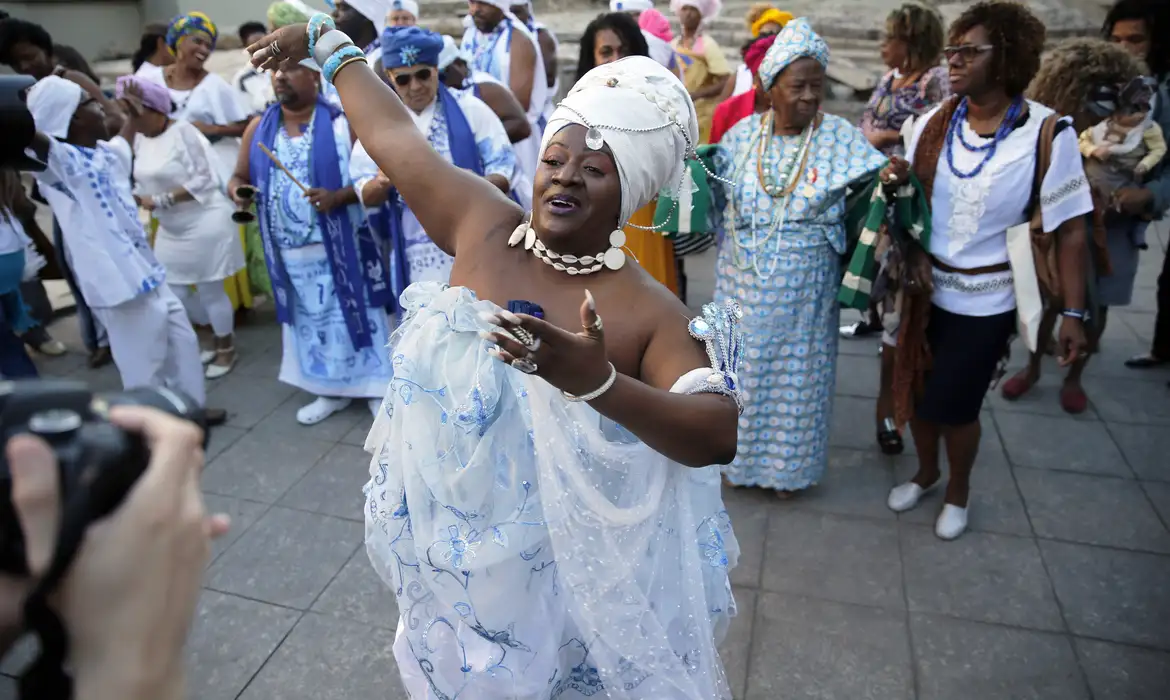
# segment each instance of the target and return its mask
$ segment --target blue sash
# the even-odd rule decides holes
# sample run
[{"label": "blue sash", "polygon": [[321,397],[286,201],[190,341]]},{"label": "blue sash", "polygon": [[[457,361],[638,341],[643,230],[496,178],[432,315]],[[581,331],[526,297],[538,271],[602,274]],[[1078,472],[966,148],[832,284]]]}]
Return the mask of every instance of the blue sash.
[{"label": "blue sash", "polygon": [[[366,312],[365,293],[369,293],[370,307],[385,306],[390,293],[374,243],[370,236],[355,236],[347,208],[343,207],[327,213],[318,212],[317,216],[327,257],[349,335],[355,350],[373,346],[373,328]],[[290,284],[274,242],[272,213],[268,211],[268,197],[274,165],[259,148],[261,143],[273,151],[282,118],[280,104],[273,104],[263,114],[250,149],[250,178],[260,195],[257,199],[257,211],[279,322],[291,325]],[[332,122],[343,114],[319,96],[312,124],[309,186],[335,191],[344,187]]]},{"label": "blue sash", "polygon": [[[384,247],[391,253],[388,263],[391,273],[391,285],[393,289],[393,298],[388,308],[392,311],[398,310],[395,302],[410,283],[405,251],[405,240],[402,222],[405,204],[396,189],[391,189],[387,203],[375,210],[369,211],[368,216],[371,230],[379,237]],[[484,169],[473,132],[455,97],[447,87],[440,82],[437,97],[438,104],[436,118],[445,117],[448,131],[448,144],[453,163],[458,167],[469,170],[482,178]]]}]

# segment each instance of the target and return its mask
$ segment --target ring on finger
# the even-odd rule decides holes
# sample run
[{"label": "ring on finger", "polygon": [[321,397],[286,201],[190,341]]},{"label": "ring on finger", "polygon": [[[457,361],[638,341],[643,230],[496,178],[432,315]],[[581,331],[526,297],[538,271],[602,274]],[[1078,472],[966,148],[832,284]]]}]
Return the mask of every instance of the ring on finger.
[{"label": "ring on finger", "polygon": [[528,374],[534,374],[539,369],[536,363],[526,357],[514,359],[511,363],[511,366],[519,371]]},{"label": "ring on finger", "polygon": [[507,329],[508,333],[527,349],[534,351],[538,346],[538,340],[535,335],[528,330],[520,326],[516,326]]},{"label": "ring on finger", "polygon": [[281,54],[281,50],[278,44],[279,43],[275,41],[270,44],[270,52],[273,57],[279,57]]},{"label": "ring on finger", "polygon": [[584,330],[594,333],[600,333],[603,329],[603,322],[601,317],[597,315],[594,322],[588,326],[584,326]]}]

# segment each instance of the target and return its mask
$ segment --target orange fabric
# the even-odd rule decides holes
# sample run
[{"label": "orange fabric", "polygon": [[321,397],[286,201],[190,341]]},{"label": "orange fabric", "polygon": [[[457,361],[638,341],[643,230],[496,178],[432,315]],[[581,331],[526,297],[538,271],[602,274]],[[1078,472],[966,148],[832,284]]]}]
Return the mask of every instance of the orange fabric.
[{"label": "orange fabric", "polygon": [[[658,281],[677,295],[678,291],[677,272],[672,242],[656,232],[643,230],[628,225],[623,229],[627,236],[626,249],[637,260],[638,264]],[[653,224],[656,201],[653,201],[633,214],[629,223],[648,227]]]}]

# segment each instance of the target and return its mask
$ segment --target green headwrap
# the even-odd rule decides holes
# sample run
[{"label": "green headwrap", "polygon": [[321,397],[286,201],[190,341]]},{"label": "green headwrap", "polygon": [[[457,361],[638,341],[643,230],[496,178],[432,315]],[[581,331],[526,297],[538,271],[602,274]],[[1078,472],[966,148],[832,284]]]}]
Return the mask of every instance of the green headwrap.
[{"label": "green headwrap", "polygon": [[267,11],[267,18],[273,30],[279,29],[288,25],[308,23],[313,11],[308,7],[298,0],[280,0],[272,4]]}]

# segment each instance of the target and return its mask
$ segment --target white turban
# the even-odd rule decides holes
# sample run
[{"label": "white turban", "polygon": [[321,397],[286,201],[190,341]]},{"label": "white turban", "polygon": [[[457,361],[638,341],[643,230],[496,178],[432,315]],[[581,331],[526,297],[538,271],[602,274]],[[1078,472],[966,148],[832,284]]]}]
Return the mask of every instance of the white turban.
[{"label": "white turban", "polygon": [[473,58],[470,53],[465,50],[461,49],[454,39],[447,35],[443,35],[443,48],[439,55],[437,68],[440,72],[445,71],[455,60],[461,59],[469,65],[472,63]]},{"label": "white turban", "polygon": [[394,11],[405,11],[413,15],[416,19],[420,16],[419,9],[419,4],[414,0],[389,0],[389,9],[387,13]]},{"label": "white turban", "polygon": [[704,22],[708,23],[719,15],[722,8],[722,4],[721,0],[671,0],[670,7],[672,12],[676,15],[684,7],[693,7],[699,11]]},{"label": "white turban", "polygon": [[385,25],[385,17],[389,11],[388,7],[389,3],[388,0],[345,0],[345,3],[351,7],[373,23],[378,37],[380,37]]},{"label": "white turban", "polygon": [[632,12],[640,12],[653,9],[653,4],[652,0],[610,0],[609,7],[611,12],[621,12],[625,11]]},{"label": "white turban", "polygon": [[545,130],[540,151],[544,152],[555,134],[571,123],[598,129],[614,157],[621,186],[621,224],[626,223],[633,214],[663,192],[677,199],[679,185],[688,174],[685,159],[692,156],[699,138],[697,117],[693,103],[678,77],[649,57],[631,56],[593,69],[579,80],[553,113]]},{"label": "white turban", "polygon": [[76,83],[54,75],[50,75],[42,79],[32,86],[27,95],[27,106],[32,116],[37,130],[51,137],[66,139],[73,116],[80,105],[84,94],[82,88]]}]

